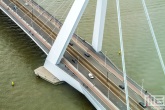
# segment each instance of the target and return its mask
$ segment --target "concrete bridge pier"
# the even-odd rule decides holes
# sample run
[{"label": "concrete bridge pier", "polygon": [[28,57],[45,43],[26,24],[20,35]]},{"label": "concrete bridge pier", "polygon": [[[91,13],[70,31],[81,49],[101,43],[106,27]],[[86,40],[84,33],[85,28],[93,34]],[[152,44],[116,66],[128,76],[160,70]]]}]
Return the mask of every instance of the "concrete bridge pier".
[{"label": "concrete bridge pier", "polygon": [[58,64],[59,64],[68,45],[79,22],[81,17],[84,12],[85,9],[87,5],[89,0],[75,0],[75,1],[72,6],[70,11],[57,37],[46,59],[44,66],[47,70],[55,76],[61,81],[65,81],[66,82],[83,94],[88,98],[88,99],[94,106],[97,110],[106,110],[102,105],[94,96],[90,94],[86,88],[80,84],[80,82],[71,76],[59,67]]},{"label": "concrete bridge pier", "polygon": [[106,110],[104,106],[95,98],[97,97],[94,97],[90,92],[89,94],[88,88],[86,88],[77,80],[71,76],[59,67],[57,66],[59,65],[55,65],[50,62],[47,60],[46,59],[44,66],[47,70],[51,73],[61,81],[65,81],[66,82],[80,92],[86,97],[97,110]]},{"label": "concrete bridge pier", "polygon": [[[103,100],[99,100],[99,96],[95,94],[97,93],[91,92],[91,89],[84,86],[83,84],[85,81],[80,80],[82,76],[83,77],[86,78],[87,82],[87,86],[89,87],[93,86],[91,82],[84,76],[78,71],[74,68],[77,72],[77,75],[81,76],[76,79],[59,67],[59,64],[62,58],[67,46],[70,41],[74,31],[84,11],[89,0],[76,0],[73,5],[65,21],[57,38],[50,51],[49,53],[49,49],[51,48],[44,47],[41,41],[40,43],[39,41],[36,37],[40,38],[41,36],[33,29],[16,13],[1,0],[0,1],[0,9],[14,21],[31,39],[33,39],[36,44],[48,55],[45,62],[44,67],[44,69],[48,70],[53,76],[57,77],[60,81],[64,81],[86,96],[87,98],[93,105],[97,110],[106,110],[107,105],[103,104]],[[29,34],[29,30],[34,31],[34,35]],[[104,96],[103,95],[104,99],[109,100]],[[98,90],[94,87],[92,87],[96,90],[94,91]]]}]

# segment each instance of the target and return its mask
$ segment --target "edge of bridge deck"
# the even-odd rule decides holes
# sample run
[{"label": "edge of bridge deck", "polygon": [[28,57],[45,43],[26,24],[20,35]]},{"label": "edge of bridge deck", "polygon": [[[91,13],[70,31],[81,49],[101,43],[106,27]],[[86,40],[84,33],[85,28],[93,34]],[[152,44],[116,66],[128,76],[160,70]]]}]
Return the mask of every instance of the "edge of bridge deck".
[{"label": "edge of bridge deck", "polygon": [[52,74],[43,66],[40,67],[34,70],[35,74],[45,80],[51,83],[56,85],[62,83],[59,79]]},{"label": "edge of bridge deck", "polygon": [[[47,78],[47,74],[46,71],[48,71],[48,70],[46,70],[44,67],[42,68],[42,67],[40,67],[35,70],[38,72],[39,71],[41,76],[42,75],[43,77],[40,76],[40,77],[53,84],[56,84],[51,81],[54,76],[54,75],[50,77],[51,80],[48,80],[49,78],[48,79],[45,79],[45,76]],[[105,58],[104,57],[106,56],[102,52],[101,53],[96,53],[93,49],[91,49],[91,45],[86,45],[86,44],[89,44],[87,42],[84,43],[84,42],[82,44],[89,48],[84,48],[87,49],[87,52],[90,50],[96,54],[98,55],[101,55],[101,58],[100,59],[102,59],[104,61]],[[79,38],[76,37],[78,41],[80,40],[80,41],[86,41],[81,38],[79,39]],[[106,58],[107,61],[110,60]],[[115,65],[112,64],[111,65],[113,65],[115,67]],[[107,64],[108,64],[108,61]],[[52,75],[51,73],[50,74]],[[49,73],[48,76],[49,76]],[[37,74],[39,76],[39,75]],[[57,79],[57,80],[59,80]],[[59,81],[59,82],[61,82]],[[0,4],[1,5],[1,4]],[[74,36],[74,35],[73,36]],[[80,37],[80,36],[79,36]],[[80,39],[81,39],[81,40]],[[104,62],[103,63],[104,63]],[[116,69],[116,68],[115,68]],[[36,72],[35,72],[36,73]],[[57,83],[58,83],[58,82]]]}]

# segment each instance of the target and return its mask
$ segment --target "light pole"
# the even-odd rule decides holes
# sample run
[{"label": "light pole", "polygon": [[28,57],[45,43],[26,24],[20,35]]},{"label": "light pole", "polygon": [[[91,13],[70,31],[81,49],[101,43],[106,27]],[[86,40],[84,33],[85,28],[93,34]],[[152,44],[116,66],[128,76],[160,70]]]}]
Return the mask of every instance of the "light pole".
[{"label": "light pole", "polygon": [[108,71],[107,73],[107,78],[108,90],[108,100],[109,98],[109,87],[108,76]]},{"label": "light pole", "polygon": [[79,60],[79,56],[77,56],[77,72],[78,70],[78,66]]},{"label": "light pole", "polygon": [[106,57],[107,51],[105,51],[105,68],[106,66]]},{"label": "light pole", "polygon": [[32,14],[31,23],[33,29],[33,1],[32,3]]},{"label": "light pole", "polygon": [[77,34],[76,39],[76,44],[78,40],[78,26],[77,28],[77,32],[76,36]]},{"label": "light pole", "polygon": [[142,95],[143,86],[144,80],[145,79],[142,79],[142,83],[141,94]]}]

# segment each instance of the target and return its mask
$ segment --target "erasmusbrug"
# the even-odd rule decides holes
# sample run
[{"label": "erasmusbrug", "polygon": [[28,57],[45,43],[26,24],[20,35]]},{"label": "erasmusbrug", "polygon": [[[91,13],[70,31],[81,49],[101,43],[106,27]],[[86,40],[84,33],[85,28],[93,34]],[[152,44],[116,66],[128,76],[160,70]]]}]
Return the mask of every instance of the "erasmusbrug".
[{"label": "erasmusbrug", "polygon": [[[43,38],[49,43],[45,45],[50,51],[49,53],[41,47],[42,49],[48,56],[45,62],[44,67],[54,75],[61,81],[65,81],[73,86],[73,84],[76,80],[72,82],[70,79],[75,78],[63,74],[63,76],[57,75],[56,71],[64,73],[60,69],[63,68],[61,63],[64,63],[78,78],[80,85],[76,85],[75,88],[86,96],[97,109],[101,109],[105,105],[103,108],[108,108],[121,109],[124,105],[117,100],[113,95],[122,100],[125,101],[127,110],[131,109],[138,109],[139,104],[143,107],[150,106],[149,100],[145,99],[147,93],[152,103],[152,96],[147,92],[150,92],[155,95],[164,95],[164,89],[165,67],[164,63],[165,59],[165,47],[163,35],[165,34],[164,25],[165,24],[163,19],[165,18],[163,0],[156,1],[144,0],[137,1],[101,0],[94,1],[92,0],[50,0],[49,1],[43,0],[19,0],[15,1],[11,0],[12,1],[7,1],[2,5],[2,9],[8,6],[9,13],[13,15],[20,23],[22,19],[28,23],[27,29],[29,30],[28,36],[44,36]],[[107,75],[107,83],[105,75],[103,80],[99,75],[95,74],[99,81],[94,82],[93,79],[90,83],[87,81],[85,82],[84,76],[80,75],[79,73],[81,65],[91,73],[94,72],[98,73],[104,71]],[[105,68],[108,69],[109,63],[120,73],[123,73],[123,79],[114,83],[120,87],[118,88],[123,88],[123,91],[118,92],[109,80],[114,80],[114,76],[108,72],[107,73],[101,68]],[[91,64],[86,64],[81,60],[92,62],[91,59],[85,59],[80,55],[82,51],[78,47],[71,48],[75,44],[84,47],[86,57],[95,57],[97,62],[104,67],[100,68],[96,65],[92,68],[98,68],[97,72],[89,67]],[[108,92],[106,98],[99,93],[97,89],[102,89],[100,85],[96,83],[100,81],[106,88],[102,94],[106,91]],[[59,27],[52,27],[51,23],[53,19],[58,20]],[[135,94],[129,91],[134,90],[131,85],[136,85],[138,90],[141,94],[135,91]],[[91,94],[86,92],[85,85],[91,89]],[[71,38],[74,32],[76,34],[73,39],[74,42],[70,42]],[[71,62],[78,64],[70,66],[69,59],[71,59]],[[143,103],[139,103],[140,100],[140,96],[144,98]],[[115,105],[111,104],[106,99],[110,99]],[[154,99],[154,103],[159,104],[159,101]],[[38,31],[37,35],[35,35],[33,31]],[[93,101],[101,99],[101,102]],[[100,55],[100,58],[93,55]],[[95,50],[95,54],[90,53]],[[147,109],[151,109],[155,105],[151,105],[152,107]],[[95,77],[88,76],[92,79]],[[94,50],[90,50],[91,46]],[[81,83],[83,87],[81,91]],[[93,87],[89,85],[93,83]],[[97,98],[95,100],[91,97]],[[48,17],[45,19],[42,17]],[[67,47],[67,53],[65,51]],[[69,77],[67,79],[63,77]],[[19,14],[20,18],[17,17]],[[97,87],[99,88],[92,88]]]},{"label": "erasmusbrug", "polygon": [[[126,61],[127,75],[133,79],[141,85],[144,79],[144,88],[148,90],[153,94],[164,95],[164,74],[163,67],[161,61],[165,62],[165,44],[163,43],[165,40],[163,37],[165,31],[163,27],[165,23],[163,19],[165,18],[164,14],[164,1],[162,0],[155,1],[145,0],[145,7],[143,1],[144,0],[136,1],[124,0],[126,1],[120,1],[121,22],[122,26],[124,46],[125,50],[125,57]],[[103,48],[102,52],[106,54],[115,64],[120,69],[122,69],[121,60],[120,56],[117,54],[120,50],[120,45],[118,27],[117,15],[116,0],[108,0],[108,4],[107,8],[105,25],[103,43]],[[96,1],[90,0],[84,13],[75,32],[86,40],[91,43],[92,39],[92,35],[94,22],[96,3]],[[38,3],[63,23],[71,6],[74,0],[52,0],[48,1],[44,0],[34,0]],[[148,9],[148,13],[152,24],[148,25],[148,16],[146,13],[146,8]],[[159,48],[162,59],[158,56],[157,47]],[[156,44],[155,39],[157,40],[157,44]],[[155,44],[159,46],[159,47],[155,46]],[[149,29],[152,27],[154,29]]]}]

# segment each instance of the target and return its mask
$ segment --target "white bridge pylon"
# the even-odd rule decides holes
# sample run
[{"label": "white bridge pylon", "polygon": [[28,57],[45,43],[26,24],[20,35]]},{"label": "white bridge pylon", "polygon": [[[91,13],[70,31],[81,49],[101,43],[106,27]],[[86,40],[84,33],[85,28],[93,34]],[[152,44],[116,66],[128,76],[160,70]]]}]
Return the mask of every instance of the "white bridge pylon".
[{"label": "white bridge pylon", "polygon": [[106,14],[107,6],[107,0],[97,0],[97,4],[95,18],[94,30],[93,34],[92,45],[96,52],[98,52],[102,50],[103,35],[104,31],[104,27]]},{"label": "white bridge pylon", "polygon": [[[89,1],[90,0],[75,0],[68,14],[60,31],[49,53],[46,59],[47,60],[53,64],[59,64],[69,43],[81,18],[84,12]],[[101,51],[102,47],[103,34],[104,28],[105,19],[106,13],[107,4],[107,0],[97,0],[96,14],[95,17],[94,29],[93,36],[92,45],[96,52],[97,52]]]}]

